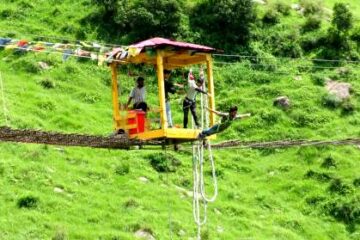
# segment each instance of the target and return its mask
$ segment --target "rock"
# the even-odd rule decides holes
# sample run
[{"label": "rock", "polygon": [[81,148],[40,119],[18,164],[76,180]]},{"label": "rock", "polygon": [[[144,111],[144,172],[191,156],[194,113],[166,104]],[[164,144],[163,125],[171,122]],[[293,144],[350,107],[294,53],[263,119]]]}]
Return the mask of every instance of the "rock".
[{"label": "rock", "polygon": [[56,187],[52,190],[56,193],[62,193],[65,191],[63,189]]},{"label": "rock", "polygon": [[220,226],[217,226],[217,232],[219,233],[223,233],[224,232],[224,228]]},{"label": "rock", "polygon": [[302,79],[302,76],[298,75],[299,76],[295,76],[294,79],[294,80],[299,81],[303,80]]},{"label": "rock", "polygon": [[41,61],[39,62],[38,63],[41,69],[46,70],[50,68],[50,66],[46,63]]},{"label": "rock", "polygon": [[346,99],[350,97],[350,93],[351,85],[350,83],[336,82],[337,81],[328,80],[326,83],[326,89],[329,93],[334,95],[340,99],[342,100]]},{"label": "rock", "polygon": [[288,109],[291,106],[289,98],[285,96],[279,96],[281,97],[277,97],[273,102],[273,105],[276,106],[280,107],[284,109]]},{"label": "rock", "polygon": [[141,238],[147,240],[155,240],[155,238],[149,230],[145,229],[140,229],[136,231],[134,235],[136,236],[134,237]]},{"label": "rock", "polygon": [[252,0],[253,2],[259,4],[264,5],[267,3],[263,0]]},{"label": "rock", "polygon": [[298,11],[298,10],[302,9],[301,8],[300,4],[291,4],[291,8]]},{"label": "rock", "polygon": [[179,236],[185,236],[186,232],[182,229],[180,229],[178,233]]},{"label": "rock", "polygon": [[139,179],[140,181],[146,183],[150,181],[145,177],[139,177]]}]

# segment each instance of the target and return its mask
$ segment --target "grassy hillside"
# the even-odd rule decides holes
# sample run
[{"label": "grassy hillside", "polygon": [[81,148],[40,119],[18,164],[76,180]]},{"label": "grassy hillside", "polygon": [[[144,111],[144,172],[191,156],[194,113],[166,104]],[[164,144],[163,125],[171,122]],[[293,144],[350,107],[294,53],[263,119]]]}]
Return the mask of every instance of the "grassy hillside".
[{"label": "grassy hillside", "polygon": [[[134,232],[140,229],[147,229],[158,239],[194,239],[195,231],[192,215],[192,171],[190,150],[187,145],[181,152],[167,152],[182,164],[174,164],[172,172],[166,173],[156,171],[156,161],[162,162],[163,150],[113,151],[84,148],[67,148],[50,146],[0,143],[0,239],[135,239]],[[209,206],[207,225],[203,228],[203,239],[360,239],[359,185],[360,180],[359,147],[314,147],[268,150],[215,150],[215,156],[219,181],[219,199]],[[359,137],[360,69],[358,64],[346,65],[347,73],[343,73],[336,68],[323,71],[307,61],[264,60],[260,64],[277,65],[260,68],[245,61],[235,64],[215,64],[216,100],[219,110],[236,103],[242,112],[251,112],[254,117],[234,124],[232,128],[220,136],[220,140],[231,139],[258,140],[291,139],[335,139],[349,137]],[[30,53],[21,56],[0,50],[0,70],[4,83],[5,105],[8,110],[9,126],[16,128],[32,128],[55,131],[107,135],[112,131],[112,118],[109,80],[110,72],[106,67],[98,67],[94,63],[72,59],[64,63],[59,55]],[[52,35],[75,38],[82,30],[78,21],[94,9],[88,1],[6,1],[0,7],[0,30],[16,32],[21,36],[32,38],[38,35]],[[322,81],[324,77],[351,83],[353,88],[350,104],[354,110],[349,112],[345,105],[331,107]],[[140,72],[145,75],[151,105],[156,106],[155,74],[150,70]],[[273,99],[282,95],[288,96],[293,104],[290,110],[285,111],[273,106]],[[127,94],[133,84],[133,77],[127,76],[127,69],[121,69],[122,92]],[[171,99],[176,123],[181,123],[181,94]],[[46,62],[52,67],[48,70],[41,70],[38,65],[39,60]],[[5,113],[0,110],[0,125],[5,125]],[[85,36],[90,39],[97,37],[88,31]],[[10,10],[11,17],[4,17],[5,9]],[[349,0],[357,9],[359,3]],[[329,7],[334,1],[325,1]],[[211,180],[206,168],[207,181]]]}]

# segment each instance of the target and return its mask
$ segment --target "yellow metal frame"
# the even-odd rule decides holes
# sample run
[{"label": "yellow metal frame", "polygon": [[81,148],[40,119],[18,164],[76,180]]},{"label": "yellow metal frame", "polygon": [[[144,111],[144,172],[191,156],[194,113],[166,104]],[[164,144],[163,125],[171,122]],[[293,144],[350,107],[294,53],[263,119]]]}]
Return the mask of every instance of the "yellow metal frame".
[{"label": "yellow metal frame", "polygon": [[[155,130],[149,130],[142,133],[131,135],[130,138],[135,138],[143,140],[158,139],[165,138],[169,139],[190,140],[195,140],[201,131],[197,129],[168,128],[168,124],[165,106],[165,92],[164,77],[163,73],[164,69],[170,69],[187,66],[195,64],[207,64],[207,75],[208,91],[209,95],[208,100],[210,109],[215,109],[215,95],[213,77],[212,58],[211,54],[204,53],[200,53],[192,55],[189,55],[188,51],[180,51],[176,52],[160,50],[157,50],[155,57],[147,56],[145,52],[120,63],[121,64],[144,63],[152,64],[156,66],[158,83],[158,91],[160,107],[159,109],[161,124],[161,129]],[[120,114],[119,101],[118,78],[117,69],[119,62],[114,62],[110,64],[112,75],[112,93],[113,113],[114,125],[115,129],[122,129],[127,130],[130,126],[126,126],[127,122]],[[210,111],[210,126],[215,125],[215,114]],[[216,139],[215,134],[209,138],[212,139]]]}]

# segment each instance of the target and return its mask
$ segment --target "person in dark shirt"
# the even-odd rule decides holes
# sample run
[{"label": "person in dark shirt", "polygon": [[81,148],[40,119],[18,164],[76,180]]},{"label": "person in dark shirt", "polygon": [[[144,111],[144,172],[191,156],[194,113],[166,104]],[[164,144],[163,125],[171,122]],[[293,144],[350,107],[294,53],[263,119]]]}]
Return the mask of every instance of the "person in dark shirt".
[{"label": "person in dark shirt", "polygon": [[166,114],[168,123],[168,127],[171,128],[173,127],[172,116],[171,112],[170,99],[170,94],[175,94],[176,92],[176,86],[182,88],[183,88],[183,85],[175,83],[174,83],[170,80],[171,70],[164,70],[164,76],[165,94],[165,100]]}]

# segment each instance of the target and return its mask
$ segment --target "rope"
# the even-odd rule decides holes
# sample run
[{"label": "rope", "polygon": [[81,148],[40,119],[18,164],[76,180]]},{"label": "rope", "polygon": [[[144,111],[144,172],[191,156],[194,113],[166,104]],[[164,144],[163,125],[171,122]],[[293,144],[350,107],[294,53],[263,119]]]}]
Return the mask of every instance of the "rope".
[{"label": "rope", "polygon": [[[202,140],[192,144],[193,164],[193,176],[194,180],[193,193],[193,214],[195,222],[197,225],[197,240],[201,240],[201,226],[205,224],[207,220],[207,204],[210,202],[214,202],[218,194],[218,187],[217,182],[215,165],[211,147],[211,143],[207,143],[207,148],[208,152],[209,160],[211,164],[213,184],[214,188],[214,192],[213,196],[209,197],[206,196],[205,182],[204,177],[204,145]],[[203,129],[209,126],[209,115],[207,111],[204,107],[204,105],[207,109],[208,105],[207,96],[202,93],[200,103],[201,101],[201,125],[202,129]],[[203,211],[203,219],[201,219],[200,207],[200,201],[202,201],[204,210]],[[202,87],[202,90],[206,91],[206,86],[205,83]],[[203,78],[203,70],[201,67],[200,73]],[[192,125],[194,129],[194,120],[192,117]]]},{"label": "rope", "polygon": [[[199,197],[199,190],[200,186],[199,167],[199,151],[199,144],[193,143],[192,147],[193,151],[192,150],[193,156],[193,183],[194,181],[193,188],[193,214],[194,220],[197,226],[197,240],[201,240],[201,226],[205,224],[207,220],[207,203],[204,199]],[[200,211],[201,206],[200,205],[200,200],[204,201],[203,202],[203,206],[204,210],[203,214],[204,214],[203,220],[201,220]]]},{"label": "rope", "polygon": [[4,90],[4,86],[3,81],[2,74],[0,71],[0,83],[1,93],[2,99],[3,111],[5,122],[5,123],[8,127],[9,123],[8,115],[7,112],[8,114],[8,109],[6,107]]},{"label": "rope", "polygon": [[281,140],[265,142],[256,141],[252,141],[246,142],[238,140],[232,140],[212,145],[213,149],[240,149],[249,148],[260,149],[275,148],[298,147],[309,146],[332,145],[337,145],[335,146],[344,145],[360,145],[360,138],[346,138],[348,139],[332,140]]},{"label": "rope", "polygon": [[[173,239],[172,232],[173,234],[172,227],[172,210],[170,200],[170,195],[168,195],[169,197],[167,203],[168,201],[168,215],[169,233],[170,239]],[[163,147],[164,149],[165,159],[167,164],[168,170],[170,166],[169,165],[167,149],[167,147],[164,143]],[[167,187],[169,187],[170,186],[169,175],[170,174],[169,171],[167,171],[166,176]]]}]

